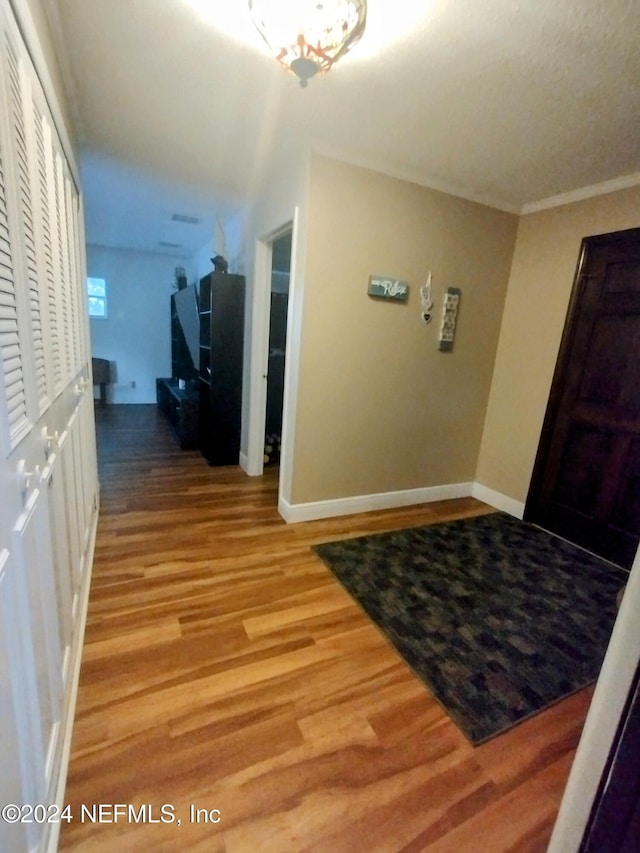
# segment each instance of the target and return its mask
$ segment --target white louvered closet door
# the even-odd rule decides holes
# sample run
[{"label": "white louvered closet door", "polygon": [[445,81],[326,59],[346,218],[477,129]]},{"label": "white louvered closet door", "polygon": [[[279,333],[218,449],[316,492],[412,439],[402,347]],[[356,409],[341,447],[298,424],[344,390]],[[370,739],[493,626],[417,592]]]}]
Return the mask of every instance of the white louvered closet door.
[{"label": "white louvered closet door", "polygon": [[30,349],[31,363],[26,365],[34,380],[35,410],[32,414],[34,421],[45,411],[49,403],[46,384],[45,359],[39,277],[39,264],[36,246],[39,235],[35,232],[38,226],[37,177],[34,156],[30,155],[33,150],[33,122],[29,107],[31,99],[30,77],[26,71],[24,62],[20,62],[12,42],[6,37],[5,52],[8,84],[11,109],[14,174],[17,180],[18,200],[18,213],[20,218],[22,234],[22,251],[24,266],[23,272],[27,286],[25,301],[30,324]]},{"label": "white louvered closet door", "polygon": [[10,220],[8,209],[8,177],[11,166],[8,161],[8,141],[1,132],[2,126],[0,121],[0,351],[6,416],[3,420],[5,456],[9,453],[28,432],[30,427],[27,412],[27,403],[23,365],[26,342],[23,326],[20,322],[16,290],[17,271],[16,266],[16,226]]},{"label": "white louvered closet door", "polygon": [[[97,513],[98,491],[88,319],[85,296],[84,252],[80,198],[65,128],[54,120],[52,91],[45,95],[8,0],[0,0],[0,483],[0,743],[11,747],[0,751],[1,800],[21,806],[61,803],[65,772],[64,757],[72,720],[74,687],[77,681]],[[56,825],[5,825],[0,822],[0,850],[44,850],[55,846]],[[36,39],[34,20],[22,21],[22,31]],[[29,16],[28,3],[20,2],[21,15]]]},{"label": "white louvered closet door", "polygon": [[[5,386],[8,396],[13,396],[17,370],[22,373],[21,386],[21,413],[18,427],[14,429],[11,444],[12,449],[48,406],[38,263],[36,248],[36,216],[34,208],[33,179],[29,153],[28,109],[31,82],[20,55],[19,46],[5,29],[2,48],[4,93],[6,104],[8,138],[3,146],[5,208],[11,221],[12,200],[14,210],[13,223],[9,221],[11,253],[13,262],[14,287],[13,300],[16,316],[18,342],[17,355],[10,359],[10,370],[3,370]],[[11,168],[13,198],[11,200],[6,168]],[[11,339],[7,344],[10,351],[14,350],[12,329]],[[23,283],[25,287],[17,288],[17,282]]]}]

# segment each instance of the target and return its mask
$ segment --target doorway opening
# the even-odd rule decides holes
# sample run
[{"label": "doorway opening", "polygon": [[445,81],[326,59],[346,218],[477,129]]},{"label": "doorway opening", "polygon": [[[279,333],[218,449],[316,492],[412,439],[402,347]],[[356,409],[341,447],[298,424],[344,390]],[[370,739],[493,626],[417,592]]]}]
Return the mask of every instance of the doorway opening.
[{"label": "doorway opening", "polygon": [[271,245],[272,252],[267,375],[264,457],[264,465],[279,464],[280,459],[282,435],[286,343],[286,337],[291,261],[292,230],[288,231],[275,239]]},{"label": "doorway opening", "polygon": [[291,351],[298,339],[296,324],[299,320],[299,310],[294,307],[299,302],[296,270],[297,208],[292,219],[256,241],[250,351],[250,372],[248,392],[247,455],[241,454],[241,466],[249,476],[261,476],[267,467],[278,476],[278,503],[287,502],[289,496],[293,450],[293,418],[297,382],[296,357],[291,358]]}]

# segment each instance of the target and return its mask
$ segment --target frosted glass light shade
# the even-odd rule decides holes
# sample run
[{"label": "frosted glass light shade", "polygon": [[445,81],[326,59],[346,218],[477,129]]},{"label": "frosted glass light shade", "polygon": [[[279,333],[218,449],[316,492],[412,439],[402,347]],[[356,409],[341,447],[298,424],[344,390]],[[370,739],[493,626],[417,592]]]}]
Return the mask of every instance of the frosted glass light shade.
[{"label": "frosted glass light shade", "polygon": [[301,86],[305,87],[309,78],[320,72],[325,72],[358,41],[364,32],[366,21],[366,0],[249,0],[249,7],[255,25],[280,64],[286,69],[299,77]]}]

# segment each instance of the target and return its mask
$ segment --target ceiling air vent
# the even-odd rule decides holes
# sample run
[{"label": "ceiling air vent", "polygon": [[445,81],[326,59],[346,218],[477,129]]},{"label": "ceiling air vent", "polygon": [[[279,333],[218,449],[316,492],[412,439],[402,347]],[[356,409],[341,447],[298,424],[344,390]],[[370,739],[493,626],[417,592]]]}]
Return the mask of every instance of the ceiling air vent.
[{"label": "ceiling air vent", "polygon": [[175,213],[171,216],[171,221],[183,223],[185,224],[196,225],[200,224],[201,220],[200,218],[193,216]]}]

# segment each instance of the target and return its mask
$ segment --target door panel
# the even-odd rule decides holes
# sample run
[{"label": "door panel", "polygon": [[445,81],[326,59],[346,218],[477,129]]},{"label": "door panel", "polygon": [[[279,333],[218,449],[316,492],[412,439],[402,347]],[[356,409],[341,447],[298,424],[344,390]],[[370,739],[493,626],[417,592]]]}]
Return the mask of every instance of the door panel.
[{"label": "door panel", "polygon": [[551,499],[560,506],[570,508],[586,517],[592,517],[596,511],[600,492],[600,486],[606,475],[607,460],[611,451],[613,436],[609,433],[575,424],[570,424],[559,461],[558,472]]},{"label": "door panel", "polygon": [[615,520],[620,526],[622,530],[627,530],[640,538],[640,439],[634,439],[631,444],[629,454],[628,463],[626,467],[620,492],[619,504],[616,509]]},{"label": "door panel", "polygon": [[620,399],[628,380],[627,372],[631,369],[627,353],[637,344],[637,317],[624,317],[604,315],[595,319],[587,351],[585,355],[585,367],[579,392],[578,399],[588,403],[603,405],[614,404]]},{"label": "door panel", "polygon": [[629,568],[640,538],[640,386],[640,228],[586,239],[583,243],[576,282],[552,388],[524,517],[610,560]]},{"label": "door panel", "polygon": [[40,730],[41,752],[33,757],[37,760],[36,778],[44,777],[46,786],[39,792],[41,797],[46,797],[55,756],[61,716],[62,674],[59,645],[58,614],[51,605],[55,600],[52,558],[50,546],[48,508],[39,488],[35,488],[29,497],[23,514],[18,520],[14,529],[14,550],[17,565],[22,569],[21,578],[23,582],[26,611],[29,615],[23,619],[26,628],[24,658],[26,667],[32,669],[36,676],[35,689],[30,698],[32,704],[29,715],[32,720],[39,720]]},{"label": "door panel", "polygon": [[59,651],[62,667],[63,695],[67,693],[73,632],[72,614],[73,610],[73,574],[70,562],[70,550],[68,544],[68,531],[67,508],[65,503],[64,484],[62,464],[56,452],[49,459],[43,475],[43,489],[46,490],[51,534],[53,567],[55,583],[55,594],[57,606]]},{"label": "door panel", "polygon": [[[22,665],[22,650],[20,642],[20,624],[16,615],[19,610],[15,573],[8,550],[2,549],[0,553],[0,741],[2,745],[2,772],[0,776],[0,804],[37,802],[38,793],[24,744],[34,742],[34,733],[28,713],[29,709],[26,700],[27,682]],[[29,850],[34,843],[33,833],[27,840],[28,826],[20,823],[12,824],[4,822],[0,834],[0,850]]]}]

